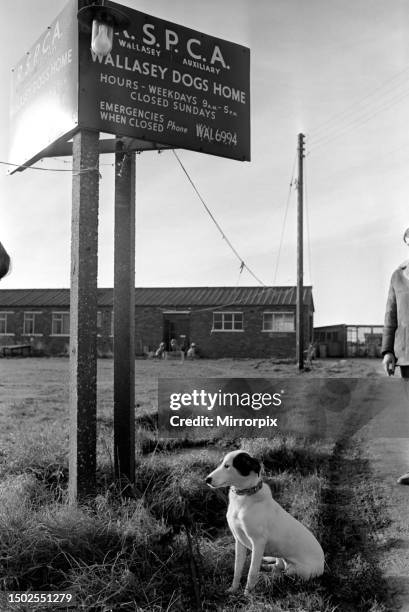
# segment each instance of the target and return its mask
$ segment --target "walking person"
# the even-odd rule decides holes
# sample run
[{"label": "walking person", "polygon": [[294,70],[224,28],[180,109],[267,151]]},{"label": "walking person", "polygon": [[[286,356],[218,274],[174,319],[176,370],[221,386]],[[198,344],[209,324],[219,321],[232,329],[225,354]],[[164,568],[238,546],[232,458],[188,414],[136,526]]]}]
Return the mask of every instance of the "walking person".
[{"label": "walking person", "polygon": [[[405,390],[409,398],[409,276],[409,260],[403,263],[393,272],[390,283],[386,307],[384,326],[383,330],[382,347],[383,364],[385,372],[389,376],[394,375],[397,365],[400,369],[400,373],[405,385]],[[409,472],[399,477],[397,483],[404,485],[409,485]],[[404,242],[409,246],[409,227],[405,232],[403,238]]]}]

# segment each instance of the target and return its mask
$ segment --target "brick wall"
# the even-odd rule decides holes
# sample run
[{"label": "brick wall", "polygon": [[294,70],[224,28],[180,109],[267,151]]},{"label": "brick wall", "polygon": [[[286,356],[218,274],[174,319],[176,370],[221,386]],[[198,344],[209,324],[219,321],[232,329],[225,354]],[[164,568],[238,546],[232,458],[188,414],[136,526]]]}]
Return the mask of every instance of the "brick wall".
[{"label": "brick wall", "polygon": [[[296,337],[295,332],[268,332],[262,331],[263,315],[265,308],[244,308],[236,310],[243,313],[243,321],[244,331],[212,331],[213,311],[191,312],[191,340],[198,344],[203,356],[216,358],[225,357],[246,357],[250,358],[259,357],[295,358],[295,347]],[[309,341],[309,315],[307,311],[304,316],[304,332],[306,347]],[[281,311],[290,311],[288,306]],[[281,309],[274,307],[275,312]]]},{"label": "brick wall", "polygon": [[[202,356],[210,358],[235,357],[260,357],[295,358],[295,332],[290,333],[262,332],[263,312],[273,308],[248,308],[234,309],[229,308],[229,312],[243,312],[244,331],[212,331],[213,321],[213,309],[206,310],[202,309],[190,311],[190,342],[195,342],[199,347]],[[159,308],[153,307],[142,308],[136,307],[136,344],[140,343],[150,350],[156,349],[163,338],[163,314]],[[311,313],[306,310],[304,316],[305,349],[308,345],[310,336],[310,317]],[[287,307],[281,309],[274,307],[274,311],[283,311],[288,312],[291,308]],[[179,309],[186,310],[187,306]]]},{"label": "brick wall", "polygon": [[[8,320],[7,335],[0,335],[0,346],[19,344],[31,344],[33,351],[39,353],[47,355],[68,354],[69,344],[69,336],[52,336],[52,312],[68,312],[67,308],[56,309],[52,308],[45,308],[15,307],[7,310],[14,313],[8,316]],[[35,334],[24,334],[24,312],[35,313]]]},{"label": "brick wall", "polygon": [[[8,324],[7,335],[0,334],[0,346],[19,344],[31,344],[34,354],[55,355],[69,355],[69,336],[64,335],[60,336],[52,335],[52,316],[53,312],[69,312],[69,308],[29,308],[31,307],[18,308],[6,309],[14,314],[9,315]],[[98,356],[108,356],[112,355],[111,316],[111,309],[101,309],[101,327],[98,331]],[[36,313],[35,320],[35,334],[24,334],[24,312]]]},{"label": "brick wall", "polygon": [[[262,332],[263,314],[264,310],[289,311],[292,307],[268,307],[244,307],[240,309],[228,308],[229,312],[243,312],[244,331],[212,331],[213,319],[213,309],[192,310],[190,316],[190,342],[195,342],[199,347],[202,356],[210,358],[235,357],[256,358],[260,357],[295,358],[295,333]],[[11,335],[0,335],[0,346],[14,344],[30,343],[35,351],[48,355],[68,354],[69,346],[69,336],[52,336],[52,312],[67,312],[69,308],[24,308],[8,309],[13,311],[10,328]],[[135,307],[135,331],[136,353],[141,354],[147,350],[155,350],[163,339],[163,323],[164,317],[162,308],[154,307]],[[112,308],[99,308],[101,320],[98,332],[98,356],[112,356],[113,348],[113,339],[111,335],[111,324]],[[37,312],[35,336],[24,335],[24,312]],[[310,336],[311,312],[304,310],[305,349],[307,348]],[[187,306],[179,310],[188,310]]]}]

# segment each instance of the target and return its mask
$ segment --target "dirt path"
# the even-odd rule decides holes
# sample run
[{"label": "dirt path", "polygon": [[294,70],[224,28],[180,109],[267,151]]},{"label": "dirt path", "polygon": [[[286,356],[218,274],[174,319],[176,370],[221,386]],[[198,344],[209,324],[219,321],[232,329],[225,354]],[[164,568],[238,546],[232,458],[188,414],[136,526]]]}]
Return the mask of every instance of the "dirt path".
[{"label": "dirt path", "polygon": [[380,557],[380,563],[387,581],[388,589],[394,598],[395,610],[402,612],[409,612],[409,487],[396,485],[396,477],[409,469],[409,438],[379,438],[362,440],[361,449],[368,458],[371,466],[373,486],[386,505],[386,509],[390,519],[390,524],[384,529],[378,549],[382,551]]},{"label": "dirt path", "polygon": [[363,456],[368,459],[374,499],[378,499],[388,517],[388,523],[381,531],[377,545],[379,563],[387,583],[388,590],[393,598],[393,611],[409,612],[409,487],[396,484],[397,477],[403,473],[409,471],[409,401],[405,395],[402,381],[398,377],[389,380],[385,379],[378,361],[375,373],[386,392],[382,400],[386,408],[359,431],[354,434],[351,443],[359,448]]}]

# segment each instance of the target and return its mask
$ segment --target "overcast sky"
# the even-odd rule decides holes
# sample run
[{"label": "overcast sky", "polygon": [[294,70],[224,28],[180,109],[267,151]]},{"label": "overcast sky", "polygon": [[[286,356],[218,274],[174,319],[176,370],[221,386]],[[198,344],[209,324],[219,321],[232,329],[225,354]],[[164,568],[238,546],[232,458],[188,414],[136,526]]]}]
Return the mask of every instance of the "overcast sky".
[{"label": "overcast sky", "polygon": [[[409,13],[407,0],[258,0],[127,0],[122,3],[146,13],[251,47],[251,101],[252,161],[244,163],[181,150],[180,157],[208,205],[244,261],[265,284],[273,284],[299,131],[307,134],[306,197],[305,284],[312,284],[316,310],[315,325],[350,323],[382,323],[388,283],[392,271],[409,253],[402,241],[403,230],[409,225],[409,41]],[[239,263],[203,209],[170,150],[161,154],[150,152],[137,156],[136,286],[251,285],[256,281],[245,271],[239,276]],[[8,177],[7,166],[0,166],[1,239],[13,258],[13,272],[1,282],[1,288],[68,287],[70,279],[71,174],[29,170]],[[10,71],[66,4],[65,0],[2,0],[2,12],[0,116],[1,124],[0,161],[7,161]],[[113,156],[101,156],[99,259],[99,286],[113,286]],[[292,189],[276,283],[289,286],[296,283],[296,191]],[[45,160],[37,164],[50,168],[70,168],[69,158]]]}]

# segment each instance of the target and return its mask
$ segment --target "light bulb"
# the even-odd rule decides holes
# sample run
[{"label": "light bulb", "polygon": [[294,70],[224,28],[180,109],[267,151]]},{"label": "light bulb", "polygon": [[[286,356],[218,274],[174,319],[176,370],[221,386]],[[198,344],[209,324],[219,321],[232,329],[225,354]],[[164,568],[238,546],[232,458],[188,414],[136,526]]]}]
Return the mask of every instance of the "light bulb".
[{"label": "light bulb", "polygon": [[100,59],[108,54],[112,50],[113,40],[113,27],[104,23],[94,20],[92,26],[92,32],[91,49]]}]

